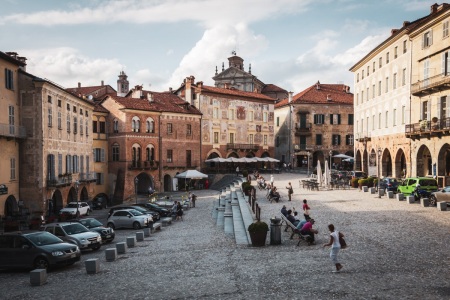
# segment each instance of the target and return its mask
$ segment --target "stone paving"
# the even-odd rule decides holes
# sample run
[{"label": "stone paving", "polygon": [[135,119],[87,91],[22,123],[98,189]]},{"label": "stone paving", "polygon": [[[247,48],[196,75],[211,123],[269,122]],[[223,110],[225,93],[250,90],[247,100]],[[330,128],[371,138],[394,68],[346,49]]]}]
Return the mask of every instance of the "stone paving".
[{"label": "stone paving", "polygon": [[[275,183],[282,195],[281,203],[267,203],[264,190],[257,193],[262,209],[262,219],[269,223],[269,217],[278,216],[282,205],[295,208],[301,213],[302,199],[307,198],[319,233],[316,239],[318,245],[308,246],[302,243],[297,247],[297,240],[289,240],[289,234],[282,232],[282,245],[259,247],[237,246],[211,219],[212,200],[218,198],[218,191],[195,191],[198,196],[195,208],[189,209],[184,216],[184,221],[178,221],[147,238],[123,254],[115,262],[106,262],[104,250],[115,244],[103,246],[100,251],[83,253],[81,262],[69,267],[61,268],[49,272],[47,285],[31,287],[28,272],[0,271],[0,299],[261,299],[450,299],[450,211],[439,211],[435,208],[406,203],[355,190],[335,190],[307,191],[299,187],[298,182],[304,174],[275,174]],[[322,248],[322,244],[328,242],[327,226],[331,222],[345,234],[349,248],[340,252],[340,259],[344,267],[340,274],[332,273],[333,266],[329,258],[329,248]],[[83,262],[90,258],[100,258],[100,274],[87,275]],[[135,230],[117,230],[115,243],[125,241],[126,237],[134,234]],[[287,202],[287,181],[292,181],[294,189],[293,202]],[[107,210],[94,212],[98,217],[105,217]]]}]

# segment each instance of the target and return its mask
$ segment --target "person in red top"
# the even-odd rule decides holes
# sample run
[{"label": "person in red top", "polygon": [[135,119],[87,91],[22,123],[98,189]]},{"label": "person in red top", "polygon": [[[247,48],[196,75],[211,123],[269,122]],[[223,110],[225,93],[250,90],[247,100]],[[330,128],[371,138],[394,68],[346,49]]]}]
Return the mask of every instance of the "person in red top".
[{"label": "person in red top", "polygon": [[305,219],[307,220],[311,219],[309,215],[309,212],[310,208],[307,203],[307,201],[305,198],[303,201],[304,205],[303,203],[303,210]]},{"label": "person in red top", "polygon": [[309,219],[308,222],[305,223],[301,229],[300,232],[302,235],[308,235],[309,237],[309,239],[307,239],[309,245],[315,245],[315,234],[319,233],[318,232],[318,230],[312,228],[313,224],[315,223],[314,219]]}]

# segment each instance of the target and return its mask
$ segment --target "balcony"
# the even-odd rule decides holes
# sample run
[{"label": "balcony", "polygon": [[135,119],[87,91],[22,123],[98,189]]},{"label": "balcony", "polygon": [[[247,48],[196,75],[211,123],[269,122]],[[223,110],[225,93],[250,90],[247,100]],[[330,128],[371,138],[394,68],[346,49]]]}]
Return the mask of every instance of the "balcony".
[{"label": "balcony", "polygon": [[231,150],[230,149],[235,150],[239,150],[246,151],[244,150],[251,151],[258,151],[259,147],[259,145],[255,144],[242,144],[228,143],[227,146],[227,150]]},{"label": "balcony", "polygon": [[421,80],[411,85],[411,93],[415,96],[421,97],[427,95],[441,91],[450,89],[450,76],[445,76],[440,74],[435,76],[434,76],[424,80]]},{"label": "balcony", "polygon": [[312,125],[311,123],[305,123],[299,124],[301,123],[296,123],[295,126],[295,134],[298,135],[303,136],[307,136],[311,135],[311,131]]},{"label": "balcony", "polygon": [[417,123],[407,124],[405,127],[405,131],[406,137],[413,139],[420,139],[420,137],[428,137],[426,138],[434,137],[438,137],[440,138],[445,135],[446,136],[450,135],[450,117],[445,118],[441,119],[434,118],[430,121],[424,120]]},{"label": "balcony", "polygon": [[0,124],[0,135],[1,137],[14,138],[19,138],[21,139],[26,138],[26,128],[23,126],[18,126],[6,124]]},{"label": "balcony", "polygon": [[355,141],[362,142],[372,141],[371,140],[371,133],[369,132],[365,133],[357,133],[355,137]]},{"label": "balcony", "polygon": [[95,182],[97,180],[95,172],[90,172],[88,173],[79,173],[79,181],[82,182]]},{"label": "balcony", "polygon": [[128,169],[131,170],[143,170],[158,169],[159,165],[159,162],[154,160],[150,160],[152,161],[132,161],[128,163]]},{"label": "balcony", "polygon": [[62,187],[69,186],[72,184],[72,174],[61,174],[63,175],[58,175],[58,177],[54,177],[50,179],[47,180],[47,188],[58,188]]}]

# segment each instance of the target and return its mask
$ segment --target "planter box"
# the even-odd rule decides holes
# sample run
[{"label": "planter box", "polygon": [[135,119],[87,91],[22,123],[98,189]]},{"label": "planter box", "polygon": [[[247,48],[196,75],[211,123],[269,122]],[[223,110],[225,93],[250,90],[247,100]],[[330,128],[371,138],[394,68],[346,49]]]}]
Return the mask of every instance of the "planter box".
[{"label": "planter box", "polygon": [[267,235],[267,231],[263,231],[261,232],[249,232],[252,244],[252,246],[257,247],[265,246],[266,239]]},{"label": "planter box", "polygon": [[368,186],[362,186],[362,188],[364,192],[368,192]]}]

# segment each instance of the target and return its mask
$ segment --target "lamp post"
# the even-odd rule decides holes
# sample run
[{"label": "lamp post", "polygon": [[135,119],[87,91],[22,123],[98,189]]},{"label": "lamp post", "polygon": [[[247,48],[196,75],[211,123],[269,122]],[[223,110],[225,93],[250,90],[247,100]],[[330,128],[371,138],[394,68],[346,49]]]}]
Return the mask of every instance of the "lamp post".
[{"label": "lamp post", "polygon": [[308,170],[307,173],[308,178],[309,176],[310,161],[310,156],[311,154],[308,150],[307,155],[307,160],[308,158],[307,165]]},{"label": "lamp post", "polygon": [[80,215],[79,208],[79,200],[78,196],[79,186],[79,181],[77,180],[74,185],[75,189],[76,197],[75,195],[76,199],[76,205],[77,203],[76,212],[76,217],[78,220]]},{"label": "lamp post", "polygon": [[135,201],[137,205],[137,189],[139,180],[138,177],[135,177],[134,181],[135,185]]},{"label": "lamp post", "polygon": [[329,152],[330,166],[330,172],[331,174],[332,164],[332,158],[333,152],[331,149]]},{"label": "lamp post", "polygon": [[380,187],[381,176],[380,172],[380,168],[381,152],[381,148],[378,148],[377,155],[378,153],[378,164],[377,168],[378,172],[377,171],[378,179],[377,186],[379,198],[381,198]]}]

